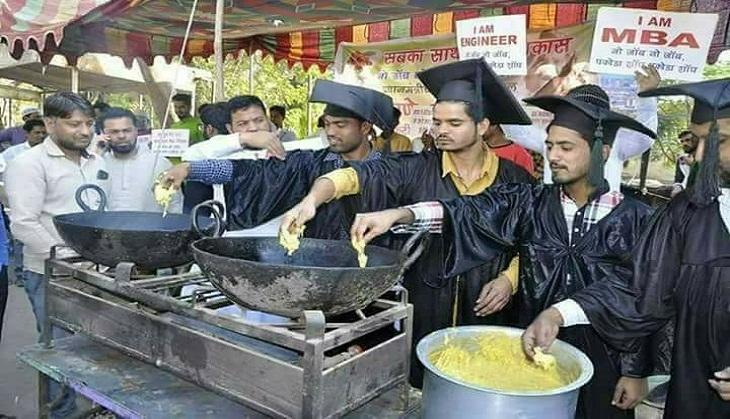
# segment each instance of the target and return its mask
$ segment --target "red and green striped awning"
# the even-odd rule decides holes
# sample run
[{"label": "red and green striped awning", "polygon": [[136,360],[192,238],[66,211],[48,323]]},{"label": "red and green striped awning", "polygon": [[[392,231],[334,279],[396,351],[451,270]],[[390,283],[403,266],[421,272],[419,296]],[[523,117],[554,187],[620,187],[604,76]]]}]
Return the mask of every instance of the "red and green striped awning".
[{"label": "red and green striped awning", "polygon": [[[257,0],[228,0],[226,4],[224,30],[224,51],[230,53],[259,51],[290,64],[300,63],[306,68],[315,65],[323,68],[333,62],[337,44],[341,42],[363,43],[417,36],[452,33],[455,29],[454,21],[481,16],[508,14],[527,14],[529,29],[548,29],[590,21],[606,2],[544,4],[528,0],[464,0],[456,2],[445,0],[380,0],[372,1],[294,0],[273,1]],[[67,0],[5,0],[0,6],[0,38],[7,43],[12,54],[18,58],[26,49],[37,49],[45,61],[55,54],[62,54],[72,63],[86,52],[102,52],[120,56],[129,64],[136,56],[151,63],[156,55],[170,59],[179,54],[192,0],[82,0],[74,3],[77,9],[70,8]],[[713,63],[721,51],[730,47],[728,32],[729,0],[635,0],[619,2],[619,6],[673,11],[714,12],[720,14],[718,28],[710,53],[709,61]],[[213,54],[214,1],[200,0],[185,57],[208,56]]]}]

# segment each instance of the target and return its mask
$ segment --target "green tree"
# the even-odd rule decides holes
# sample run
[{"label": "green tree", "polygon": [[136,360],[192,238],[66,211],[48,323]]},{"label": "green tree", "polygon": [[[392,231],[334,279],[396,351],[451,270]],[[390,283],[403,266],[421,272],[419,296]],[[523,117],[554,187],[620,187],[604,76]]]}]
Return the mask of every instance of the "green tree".
[{"label": "green tree", "polygon": [[[287,110],[285,126],[295,132],[300,139],[307,136],[309,132],[316,132],[316,121],[322,109],[322,105],[314,104],[309,108],[310,116],[308,128],[307,119],[309,90],[316,79],[321,78],[332,79],[332,74],[330,70],[322,73],[314,66],[306,72],[300,64],[289,68],[285,62],[274,63],[272,57],[262,58],[260,54],[255,54],[252,61],[247,54],[242,54],[237,57],[229,56],[224,62],[224,97],[229,98],[239,95],[253,94],[261,98],[267,106],[278,105],[284,105]],[[195,58],[191,65],[213,72],[215,71],[215,63],[212,57],[208,59]],[[197,91],[198,103],[208,103],[212,101],[212,93],[208,87],[199,85]],[[253,60],[253,91],[249,86],[249,69]]]},{"label": "green tree", "polygon": [[[679,133],[688,128],[692,106],[692,100],[680,96],[670,98],[660,98],[658,104],[658,140],[654,148],[653,159],[662,161],[666,165],[673,165],[677,157],[682,151],[678,138]],[[730,77],[730,61],[724,61],[711,65],[705,66],[703,76],[705,80],[716,79]],[[662,84],[676,84],[680,82],[669,81]]]}]

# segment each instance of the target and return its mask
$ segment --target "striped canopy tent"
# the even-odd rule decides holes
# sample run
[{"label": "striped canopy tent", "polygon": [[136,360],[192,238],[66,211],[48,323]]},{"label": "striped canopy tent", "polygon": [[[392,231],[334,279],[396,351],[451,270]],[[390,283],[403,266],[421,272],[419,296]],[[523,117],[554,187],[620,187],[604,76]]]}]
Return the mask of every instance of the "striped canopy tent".
[{"label": "striped canopy tent", "polygon": [[[363,43],[454,32],[456,20],[505,14],[526,14],[530,29],[546,29],[576,24],[592,20],[600,7],[608,5],[671,11],[712,12],[721,15],[708,60],[713,63],[721,51],[730,47],[728,20],[730,13],[727,0],[647,0],[541,4],[540,1],[519,0],[377,0],[373,1],[343,0],[224,0],[223,54],[259,51],[290,64],[301,63],[306,69],[313,65],[324,68],[333,62],[337,45],[341,42]],[[0,3],[0,40],[8,45],[12,55],[19,58],[27,48],[37,50],[45,63],[55,54],[63,54],[72,65],[79,56],[89,52],[102,52],[120,56],[129,65],[136,56],[150,64],[157,55],[169,60],[180,53],[193,0],[5,0]],[[199,0],[185,54],[186,60],[196,56],[209,57],[214,51],[215,0]]]}]

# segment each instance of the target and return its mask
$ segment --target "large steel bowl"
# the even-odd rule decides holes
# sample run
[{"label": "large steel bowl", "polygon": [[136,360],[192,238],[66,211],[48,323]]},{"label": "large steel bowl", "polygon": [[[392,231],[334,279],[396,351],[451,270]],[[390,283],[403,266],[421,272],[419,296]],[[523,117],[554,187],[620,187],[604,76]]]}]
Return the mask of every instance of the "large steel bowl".
[{"label": "large steel bowl", "polygon": [[422,414],[424,419],[438,419],[450,417],[464,419],[491,418],[540,419],[569,419],[574,417],[580,388],[588,382],[593,375],[593,365],[586,355],[573,346],[561,341],[555,341],[550,351],[560,365],[579,372],[576,379],[568,385],[548,391],[506,391],[492,390],[472,385],[446,375],[439,371],[429,360],[430,353],[444,344],[447,336],[451,339],[467,338],[476,335],[491,332],[499,332],[518,337],[525,331],[520,329],[497,326],[462,326],[436,331],[426,336],[417,345],[417,356],[426,368],[422,398]]},{"label": "large steel bowl", "polygon": [[420,233],[411,237],[400,252],[375,246],[367,246],[365,250],[369,260],[366,268],[359,267],[356,253],[349,241],[339,240],[302,239],[298,250],[289,256],[276,237],[209,237],[194,241],[191,247],[195,261],[213,285],[234,302],[247,308],[293,318],[299,318],[304,310],[320,310],[326,315],[335,315],[363,308],[393,287],[406,269],[415,261],[422,252],[425,244],[421,239],[426,233]]}]

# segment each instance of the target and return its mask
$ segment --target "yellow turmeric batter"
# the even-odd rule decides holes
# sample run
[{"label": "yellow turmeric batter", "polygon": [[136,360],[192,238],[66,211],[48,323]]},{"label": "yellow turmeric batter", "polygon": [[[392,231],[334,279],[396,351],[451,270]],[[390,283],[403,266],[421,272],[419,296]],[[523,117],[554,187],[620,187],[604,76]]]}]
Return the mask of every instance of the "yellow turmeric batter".
[{"label": "yellow turmeric batter", "polygon": [[533,358],[534,363],[538,366],[542,368],[547,370],[556,367],[556,360],[554,356],[543,352],[542,348],[536,347],[535,350],[535,354]]},{"label": "yellow turmeric batter", "polygon": [[162,183],[159,182],[155,184],[154,191],[154,196],[156,201],[163,209],[163,217],[167,214],[168,208],[171,202],[176,191],[172,186],[167,187]]},{"label": "yellow turmeric batter", "polygon": [[300,226],[296,227],[293,227],[295,231],[294,232],[287,230],[280,230],[279,235],[279,244],[287,250],[287,255],[291,256],[298,249],[300,245],[300,238],[303,234],[305,226]]},{"label": "yellow turmeric batter", "polygon": [[444,374],[469,384],[494,390],[513,391],[541,391],[555,389],[568,384],[578,377],[577,371],[569,371],[557,364],[552,356],[543,354],[553,359],[553,362],[541,366],[529,360],[522,351],[520,337],[496,332],[486,332],[474,337],[452,339],[429,354],[429,359],[434,366]]},{"label": "yellow turmeric batter", "polygon": [[368,259],[368,257],[365,253],[365,244],[363,240],[358,240],[353,237],[351,240],[352,247],[354,248],[357,253],[358,259],[359,267],[362,268],[366,267]]}]

